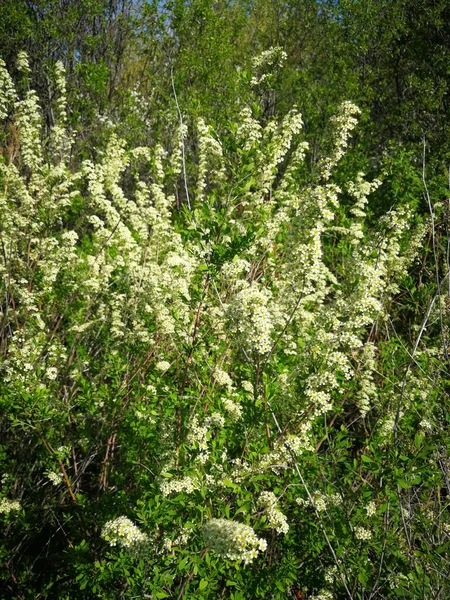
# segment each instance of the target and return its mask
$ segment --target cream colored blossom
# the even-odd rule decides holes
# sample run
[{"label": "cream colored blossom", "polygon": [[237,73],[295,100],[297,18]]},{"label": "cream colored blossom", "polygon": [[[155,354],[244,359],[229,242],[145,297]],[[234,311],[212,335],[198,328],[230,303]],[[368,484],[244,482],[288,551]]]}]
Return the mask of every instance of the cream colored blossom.
[{"label": "cream colored blossom", "polygon": [[357,539],[366,541],[371,539],[372,535],[371,531],[366,528],[359,526],[355,528],[355,535]]},{"label": "cream colored blossom", "polygon": [[159,371],[163,372],[167,371],[170,367],[171,366],[169,362],[164,360],[156,363],[156,367]]},{"label": "cream colored blossom", "polygon": [[268,291],[254,284],[245,286],[236,296],[232,303],[229,304],[228,314],[233,327],[237,332],[246,348],[255,350],[261,354],[265,354],[270,351],[272,344],[272,331],[274,327],[271,313],[268,305],[270,297]]},{"label": "cream colored blossom", "polygon": [[173,478],[167,479],[163,478],[160,484],[161,494],[166,497],[174,493],[184,492],[188,494],[193,493],[198,487],[198,483],[189,476],[185,476],[180,478]]},{"label": "cream colored blossom", "polygon": [[267,544],[265,540],[257,537],[253,529],[249,526],[232,520],[222,519],[211,519],[205,523],[202,529],[203,536],[207,548],[216,552],[219,556],[233,560],[242,561],[246,564],[253,562],[260,552],[264,552],[267,548]]},{"label": "cream colored blossom", "polygon": [[224,409],[231,419],[231,420],[236,421],[240,420],[242,416],[242,409],[240,405],[232,400],[228,398],[222,398],[222,402]]},{"label": "cream colored blossom", "polygon": [[241,384],[242,389],[244,389],[247,393],[252,394],[254,393],[254,389],[253,384],[249,381],[242,381]]},{"label": "cream colored blossom", "polygon": [[275,529],[279,533],[287,534],[289,530],[289,526],[285,515],[278,509],[276,496],[271,492],[262,492],[258,499],[258,505],[264,508],[268,521],[269,526]]},{"label": "cream colored blossom", "polygon": [[232,389],[233,385],[232,379],[231,378],[228,373],[222,370],[223,369],[216,368],[213,373],[215,381],[216,381],[218,385],[227,387],[228,389]]},{"label": "cream colored blossom", "polygon": [[372,501],[367,504],[366,509],[367,516],[370,517],[375,516],[377,511],[375,502]]},{"label": "cream colored blossom", "polygon": [[131,548],[141,544],[147,540],[147,536],[141,532],[137,526],[129,519],[127,517],[121,516],[112,521],[108,521],[103,527],[101,535],[104,540],[108,542],[110,546],[120,546],[126,548]]},{"label": "cream colored blossom", "polygon": [[16,512],[20,510],[21,510],[21,505],[19,501],[14,500],[10,500],[6,498],[2,498],[0,501],[0,514],[4,514],[7,515],[11,512]]},{"label": "cream colored blossom", "polygon": [[61,484],[64,480],[63,475],[60,473],[55,472],[51,471],[48,471],[45,473],[50,482],[55,486],[57,486]]}]

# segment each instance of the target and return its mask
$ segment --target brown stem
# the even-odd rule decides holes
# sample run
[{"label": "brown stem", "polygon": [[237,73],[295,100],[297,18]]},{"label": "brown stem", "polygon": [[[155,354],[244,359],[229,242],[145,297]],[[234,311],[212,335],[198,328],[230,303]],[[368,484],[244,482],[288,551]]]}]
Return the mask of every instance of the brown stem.
[{"label": "brown stem", "polygon": [[[63,475],[65,483],[71,498],[74,504],[77,504],[77,500],[73,492],[70,481],[68,477],[67,472],[63,463],[60,459],[57,459],[61,472]],[[44,445],[49,452],[54,455],[56,454],[54,450],[43,436],[42,434],[39,434]]]},{"label": "brown stem", "polygon": [[[191,571],[191,573],[184,580],[181,586],[180,591],[178,595],[177,600],[181,600],[183,596],[186,585],[191,581],[194,576],[194,571]],[[207,551],[205,548],[201,553],[200,560],[203,560],[204,556],[205,556]]]}]

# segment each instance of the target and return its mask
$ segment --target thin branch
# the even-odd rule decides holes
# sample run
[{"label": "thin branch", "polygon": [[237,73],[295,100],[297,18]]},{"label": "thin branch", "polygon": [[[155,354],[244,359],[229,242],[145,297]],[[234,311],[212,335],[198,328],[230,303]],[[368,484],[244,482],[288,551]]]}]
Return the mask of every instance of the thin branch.
[{"label": "thin branch", "polygon": [[189,210],[191,210],[191,206],[190,201],[187,180],[185,156],[184,136],[183,132],[184,130],[182,113],[181,112],[176,92],[174,81],[173,70],[173,66],[171,69],[171,78],[172,88],[176,105],[180,123],[180,132],[182,155],[182,163],[184,183],[185,187],[186,199],[187,205]]}]

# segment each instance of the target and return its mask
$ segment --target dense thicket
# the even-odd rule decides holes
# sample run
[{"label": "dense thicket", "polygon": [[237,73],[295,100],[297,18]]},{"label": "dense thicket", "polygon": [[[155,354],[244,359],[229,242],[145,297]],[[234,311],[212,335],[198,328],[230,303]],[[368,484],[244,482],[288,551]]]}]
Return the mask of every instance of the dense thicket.
[{"label": "dense thicket", "polygon": [[450,324],[449,145],[450,12],[448,2],[405,0],[324,1],[308,0],[154,0],[4,0],[0,5],[0,539],[2,597],[14,599],[124,598],[377,600],[403,597],[444,600],[450,596],[448,558],[450,543],[449,328]]},{"label": "dense thicket", "polygon": [[4,0],[0,7],[0,54],[13,74],[17,52],[24,49],[28,54],[33,73],[32,83],[44,105],[50,101],[49,72],[57,60],[62,60],[67,73],[71,98],[71,119],[79,119],[79,127],[96,125],[97,112],[120,111],[124,95],[137,87],[149,104],[148,117],[153,125],[174,101],[171,77],[172,72],[181,108],[189,114],[199,113],[219,123],[225,121],[246,99],[250,57],[272,46],[282,46],[288,55],[287,63],[276,83],[272,81],[263,103],[266,114],[283,114],[296,104],[305,116],[305,133],[313,139],[321,134],[326,123],[340,102],[351,99],[363,110],[365,154],[378,161],[395,143],[395,149],[412,150],[420,158],[423,139],[427,142],[433,168],[445,167],[449,151],[448,112],[449,108],[450,10],[447,1],[381,0],[318,2],[314,0],[263,1],[221,0],[177,0],[138,2],[130,0],[85,0],[78,2],[54,0]]}]

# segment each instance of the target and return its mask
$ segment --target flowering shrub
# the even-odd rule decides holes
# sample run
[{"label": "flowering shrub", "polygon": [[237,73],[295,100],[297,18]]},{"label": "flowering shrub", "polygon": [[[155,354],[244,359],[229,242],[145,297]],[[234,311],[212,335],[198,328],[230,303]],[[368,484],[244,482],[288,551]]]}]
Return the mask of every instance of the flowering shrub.
[{"label": "flowering shrub", "polygon": [[[201,119],[194,133],[181,124],[170,152],[161,146],[129,148],[112,132],[106,147],[97,147],[90,158],[76,156],[74,133],[68,130],[63,67],[56,66],[54,121],[47,138],[37,96],[31,89],[20,93],[0,62],[0,117],[4,122],[5,149],[0,160],[1,257],[0,402],[2,433],[2,518],[9,518],[2,554],[8,564],[4,578],[9,589],[30,584],[35,563],[31,548],[38,544],[54,552],[50,588],[61,575],[61,596],[89,589],[90,597],[285,598],[298,587],[315,598],[423,596],[448,587],[443,571],[450,527],[448,507],[439,489],[448,483],[448,456],[440,401],[443,351],[437,336],[425,335],[436,296],[414,338],[396,331],[398,299],[420,256],[429,224],[402,205],[373,222],[368,201],[383,185],[357,172],[338,186],[340,168],[359,110],[346,102],[331,124],[332,153],[318,160],[312,175],[304,168],[308,149],[302,137],[302,117],[294,107],[284,118],[258,119],[256,108],[243,107],[240,120],[219,133]],[[279,48],[255,61],[254,87],[265,81],[264,65],[280,67],[285,57]],[[448,304],[443,296],[440,317],[448,320]],[[20,56],[21,73],[26,83],[27,60]],[[121,514],[133,514],[137,525]]]}]

